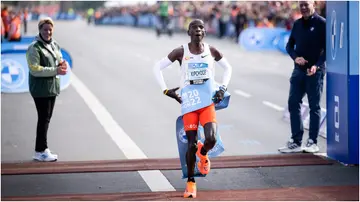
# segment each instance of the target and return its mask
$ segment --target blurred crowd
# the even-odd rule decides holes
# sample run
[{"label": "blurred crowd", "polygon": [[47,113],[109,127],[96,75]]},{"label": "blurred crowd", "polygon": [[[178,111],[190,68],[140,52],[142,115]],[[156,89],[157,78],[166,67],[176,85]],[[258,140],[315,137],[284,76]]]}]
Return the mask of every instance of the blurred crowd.
[{"label": "blurred crowd", "polygon": [[27,21],[28,15],[29,13],[27,8],[22,9],[14,8],[2,5],[1,10],[1,41],[5,40],[10,41],[19,41],[21,40],[22,30],[26,35],[27,29]]},{"label": "blurred crowd", "polygon": [[[295,20],[301,17],[299,10],[297,1],[159,1],[154,3],[150,3],[143,1],[144,3],[111,7],[91,8],[91,12],[77,10],[78,13],[83,13],[84,17],[92,15],[97,19],[101,19],[107,17],[113,17],[125,15],[131,15],[136,19],[140,16],[150,14],[157,16],[161,16],[165,15],[169,20],[173,22],[175,29],[186,30],[190,21],[195,18],[203,19],[208,33],[215,34],[220,38],[225,37],[230,37],[237,38],[242,31],[248,27],[280,27],[290,30]],[[22,20],[27,19],[27,12],[31,13],[34,18],[44,12],[50,16],[59,10],[59,4],[46,5],[42,5],[30,8],[28,12],[21,9],[13,9],[9,8],[7,12],[2,4],[2,21],[4,24],[2,27],[8,28],[11,23],[11,18],[6,12],[13,13],[17,16],[21,16]],[[317,13],[324,17],[326,13],[325,1],[315,1]],[[164,4],[167,4],[165,8],[166,12],[164,15]]]},{"label": "blurred crowd", "polygon": [[[226,26],[229,24],[233,25],[235,30],[236,36],[244,29],[247,27],[282,27],[290,30],[294,21],[301,17],[298,7],[298,1],[232,1],[177,1],[168,1],[169,11],[168,13],[170,18],[176,19],[178,26],[186,30],[189,21],[194,18],[199,18],[204,20],[208,32],[218,33],[220,38],[226,34]],[[108,16],[112,17],[125,14],[129,14],[135,17],[137,16],[151,13],[152,14],[159,15],[159,7],[164,2],[157,2],[156,4],[150,5],[144,3],[133,5],[109,8],[103,8],[97,11],[99,16],[108,17]],[[316,7],[317,13],[324,17],[326,12],[325,5],[325,1],[316,1]]]}]

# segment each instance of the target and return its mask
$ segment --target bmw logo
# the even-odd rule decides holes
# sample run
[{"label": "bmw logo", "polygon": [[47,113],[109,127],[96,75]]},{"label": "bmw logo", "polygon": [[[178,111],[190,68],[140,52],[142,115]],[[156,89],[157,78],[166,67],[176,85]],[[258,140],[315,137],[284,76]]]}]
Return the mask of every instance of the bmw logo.
[{"label": "bmw logo", "polygon": [[20,87],[24,82],[26,77],[25,76],[24,67],[18,62],[14,60],[10,59],[3,59],[1,63],[1,81],[2,87],[13,89]]}]

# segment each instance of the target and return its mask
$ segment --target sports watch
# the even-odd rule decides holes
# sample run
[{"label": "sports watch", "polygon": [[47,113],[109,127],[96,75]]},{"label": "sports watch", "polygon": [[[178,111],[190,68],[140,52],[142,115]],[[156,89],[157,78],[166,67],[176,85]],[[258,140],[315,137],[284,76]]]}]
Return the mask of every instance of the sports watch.
[{"label": "sports watch", "polygon": [[223,85],[219,87],[220,90],[224,92],[228,91],[227,90],[226,86],[224,85]]}]

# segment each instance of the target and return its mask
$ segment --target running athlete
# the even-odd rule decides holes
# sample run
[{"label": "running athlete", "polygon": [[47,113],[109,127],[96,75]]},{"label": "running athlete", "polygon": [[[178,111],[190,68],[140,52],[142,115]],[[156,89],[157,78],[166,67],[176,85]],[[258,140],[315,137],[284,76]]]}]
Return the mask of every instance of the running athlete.
[{"label": "running athlete", "polygon": [[[187,161],[188,177],[186,188],[184,195],[185,198],[196,198],[196,185],[194,177],[194,173],[196,158],[197,155],[200,160],[197,165],[201,174],[208,174],[210,170],[210,163],[207,152],[213,148],[216,143],[216,138],[217,124],[215,110],[215,103],[220,102],[223,98],[230,80],[232,71],[232,67],[219,51],[215,48],[202,41],[206,33],[204,27],[203,21],[198,19],[192,21],[189,25],[188,31],[191,41],[175,49],[166,57],[157,62],[154,68],[154,72],[164,94],[178,101],[181,105],[181,113],[183,116],[184,129],[188,140],[188,150],[186,156]],[[181,78],[180,87],[168,89],[163,78],[162,70],[168,67],[175,61],[179,61],[181,68]],[[214,60],[225,70],[223,77],[222,84],[219,89],[215,89],[214,70]],[[197,133],[199,120],[204,129],[205,140],[203,145],[197,138]],[[180,88],[181,97],[175,92]]]}]

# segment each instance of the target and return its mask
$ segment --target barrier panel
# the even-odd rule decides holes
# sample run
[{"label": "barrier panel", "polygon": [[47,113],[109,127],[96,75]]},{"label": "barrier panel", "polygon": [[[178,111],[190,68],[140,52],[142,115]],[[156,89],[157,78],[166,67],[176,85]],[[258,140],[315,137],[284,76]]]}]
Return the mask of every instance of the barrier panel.
[{"label": "barrier panel", "polygon": [[[188,147],[188,143],[183,124],[182,116],[179,116],[177,120],[176,121],[176,136],[181,167],[183,176],[182,177],[183,179],[188,177],[186,159],[186,155]],[[216,136],[217,141],[214,147],[208,153],[208,155],[210,159],[218,156],[224,151],[224,146],[220,136],[219,127],[217,127]],[[227,108],[230,101],[230,93],[226,92],[224,100],[219,103],[218,102],[215,106],[215,111]],[[203,127],[199,124],[198,131],[198,140],[200,140],[203,144],[205,139]],[[199,159],[200,158],[196,157],[195,170],[195,176],[193,177],[204,177],[207,175],[202,175],[199,171],[197,167],[197,163]]]},{"label": "barrier panel", "polygon": [[[1,93],[20,93],[29,92],[28,79],[29,71],[26,59],[26,49],[16,49],[18,50],[10,49],[6,50],[2,50],[1,57]],[[69,53],[65,50],[61,48],[61,51],[65,60],[68,61],[70,67],[66,75],[58,75],[60,79],[60,89],[63,90],[67,88],[70,84],[71,80],[72,66],[72,60]]]},{"label": "barrier panel", "polygon": [[[17,41],[9,42],[6,40],[2,40],[1,42],[2,50],[4,45],[16,44],[31,43],[35,38],[34,36],[22,36],[20,41]],[[7,47],[4,49],[8,49]]]},{"label": "barrier panel", "polygon": [[287,43],[289,39],[291,31],[290,33],[290,31],[286,31],[282,33],[281,33],[279,37],[278,38],[277,47],[280,52],[287,54],[286,47]]},{"label": "barrier panel", "polygon": [[[239,44],[243,47],[248,50],[258,51],[263,50],[271,50],[280,51],[286,54],[286,49],[285,49],[289,36],[290,32],[283,28],[260,28],[252,27],[255,25],[250,23],[249,27],[242,31],[239,37]],[[133,15],[126,14],[125,15],[109,16],[104,17],[95,21],[95,25],[120,25],[135,26],[135,24],[140,27],[146,27],[153,28],[158,25],[158,16],[151,14],[147,14],[139,15],[136,24],[136,19]],[[170,21],[174,30],[185,30],[188,24],[192,18],[185,17],[181,20],[179,16],[173,16],[175,17],[170,17]],[[225,36],[234,36],[236,32],[233,23],[230,21],[226,23]],[[217,19],[215,19],[211,22],[212,28],[207,33],[214,34],[219,34],[218,28],[219,24]]]},{"label": "barrier panel", "polygon": [[43,18],[47,17],[51,17],[54,20],[68,20],[70,21],[75,20],[82,19],[82,16],[76,13],[70,14],[64,12],[62,13],[55,13],[50,15],[46,14],[42,14],[30,13],[28,15],[28,20],[31,21],[38,21]]},{"label": "barrier panel", "polygon": [[81,16],[75,13],[71,14],[66,13],[62,12],[64,13],[58,13],[54,15],[56,16],[53,16],[54,19],[59,20],[77,20],[82,18]]},{"label": "barrier panel", "polygon": [[326,40],[327,88],[327,152],[328,156],[345,164],[359,164],[359,58],[359,2],[353,1],[327,1],[326,26],[327,33]]},{"label": "barrier panel", "polygon": [[[241,33],[239,37],[239,45],[245,49],[245,50],[252,51],[273,50],[279,50],[279,46],[280,46],[282,50],[285,42],[285,47],[287,42],[284,41],[285,37],[286,30],[282,28],[248,28],[241,32]],[[279,45],[280,41],[282,43]]]}]

